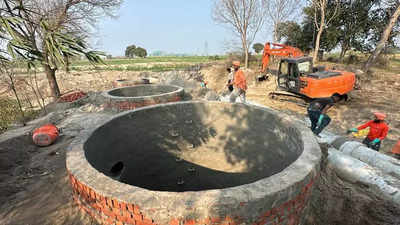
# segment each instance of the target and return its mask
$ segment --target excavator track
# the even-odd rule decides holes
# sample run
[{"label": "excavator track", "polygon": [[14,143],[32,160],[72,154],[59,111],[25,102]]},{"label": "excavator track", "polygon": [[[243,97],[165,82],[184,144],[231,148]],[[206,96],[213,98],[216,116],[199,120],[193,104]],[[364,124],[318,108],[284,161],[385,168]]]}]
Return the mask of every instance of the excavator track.
[{"label": "excavator track", "polygon": [[278,101],[285,102],[289,102],[293,103],[302,107],[307,107],[309,102],[310,102],[310,99],[308,99],[303,96],[298,95],[283,91],[275,91],[268,93],[269,98]]}]

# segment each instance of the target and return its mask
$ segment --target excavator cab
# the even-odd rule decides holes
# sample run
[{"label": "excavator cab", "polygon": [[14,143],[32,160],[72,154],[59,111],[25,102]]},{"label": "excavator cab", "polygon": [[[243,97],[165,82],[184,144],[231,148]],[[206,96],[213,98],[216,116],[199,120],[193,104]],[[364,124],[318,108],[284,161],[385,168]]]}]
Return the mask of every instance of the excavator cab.
[{"label": "excavator cab", "polygon": [[300,78],[308,75],[313,72],[313,66],[311,57],[301,57],[297,58],[288,58],[282,59],[279,66],[278,75],[278,88],[295,93],[300,93],[301,88],[305,85]]},{"label": "excavator cab", "polygon": [[[346,94],[353,90],[355,82],[355,73],[335,70],[329,71],[322,66],[318,67],[313,67],[312,58],[304,56],[300,49],[282,44],[272,43],[266,43],[264,49],[261,72],[266,76],[268,69],[270,57],[272,56],[287,57],[281,59],[277,76],[278,88],[286,92],[289,92],[303,98],[305,97],[311,99],[330,97],[333,93]],[[278,92],[270,92],[271,97],[278,95]]]}]

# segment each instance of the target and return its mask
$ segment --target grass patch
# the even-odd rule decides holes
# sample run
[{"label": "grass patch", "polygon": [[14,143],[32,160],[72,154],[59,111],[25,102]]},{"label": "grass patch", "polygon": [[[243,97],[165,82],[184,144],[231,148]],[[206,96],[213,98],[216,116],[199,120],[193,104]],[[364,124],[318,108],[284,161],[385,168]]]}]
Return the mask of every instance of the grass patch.
[{"label": "grass patch", "polygon": [[[222,60],[226,58],[227,57],[219,56],[218,57],[212,56],[193,56],[179,57],[171,56],[169,57],[151,57],[143,58],[121,59],[117,59],[105,60],[104,62],[108,65],[128,65],[142,63],[168,62],[175,63],[183,63],[181,62],[190,63],[204,63],[214,61]],[[88,61],[78,61],[72,63],[72,66],[84,66],[93,65]]]},{"label": "grass patch", "polygon": [[[192,66],[191,65],[185,64],[176,64],[174,65],[155,65],[148,67],[131,65],[125,66],[108,66],[110,67],[104,66],[97,66],[93,68],[93,70],[100,71],[144,71],[159,72],[170,71],[179,70],[183,70],[188,68]],[[81,71],[88,70],[87,68],[77,67],[71,67],[71,71]]]},{"label": "grass patch", "polygon": [[0,98],[0,133],[2,133],[6,131],[12,123],[13,122],[17,119],[17,117],[20,113],[18,109],[18,106],[16,101],[5,98]]},{"label": "grass patch", "polygon": [[17,101],[12,99],[6,98],[0,98],[0,134],[8,130],[12,123],[17,122],[21,123],[25,123],[32,120],[37,118],[40,112],[40,110],[25,109],[24,112],[24,116],[23,118],[19,109]]}]

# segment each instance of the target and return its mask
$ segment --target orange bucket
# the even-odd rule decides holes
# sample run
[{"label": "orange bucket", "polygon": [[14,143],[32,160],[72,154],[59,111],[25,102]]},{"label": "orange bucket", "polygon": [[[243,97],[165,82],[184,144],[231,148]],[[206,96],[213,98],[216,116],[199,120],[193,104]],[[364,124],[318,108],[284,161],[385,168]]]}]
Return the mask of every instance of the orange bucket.
[{"label": "orange bucket", "polygon": [[33,133],[32,138],[34,143],[38,146],[39,146],[43,147],[48,146],[55,142],[55,141],[59,135],[59,131],[57,127],[54,125],[52,124],[48,124],[34,130]]},{"label": "orange bucket", "polygon": [[393,148],[392,151],[393,154],[400,154],[400,139]]}]

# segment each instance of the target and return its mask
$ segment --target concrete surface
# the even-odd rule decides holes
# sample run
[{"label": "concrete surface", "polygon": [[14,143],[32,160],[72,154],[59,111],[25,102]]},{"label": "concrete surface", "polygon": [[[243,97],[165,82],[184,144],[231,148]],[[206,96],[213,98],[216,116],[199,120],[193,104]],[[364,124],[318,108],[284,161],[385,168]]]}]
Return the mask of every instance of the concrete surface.
[{"label": "concrete surface", "polygon": [[[102,216],[102,219],[111,219],[107,215],[105,218],[103,208],[90,208],[91,203],[105,200],[107,208],[109,208],[108,199],[121,204],[138,206],[142,218],[152,224],[176,224],[183,223],[202,224],[205,220],[212,219],[228,221],[232,220],[231,224],[274,224],[279,221],[283,224],[302,224],[314,182],[318,179],[321,156],[320,148],[309,129],[295,122],[288,116],[279,115],[267,108],[246,105],[215,102],[180,102],[147,107],[119,114],[97,128],[80,133],[80,137],[72,143],[67,154],[67,169],[70,174],[78,201],[85,202],[90,213]],[[140,168],[128,169],[130,162],[139,162],[135,157],[144,157],[153,148],[160,153],[164,149],[163,157],[167,160],[182,150],[181,143],[185,143],[186,148],[188,141],[196,146],[217,146],[213,151],[223,151],[226,156],[225,163],[242,163],[238,178],[232,185],[240,185],[227,188],[223,185],[219,189],[177,192],[154,191],[116,181],[118,174],[107,174],[117,176],[113,178],[105,174],[116,162],[124,160],[128,173],[151,175],[146,172],[153,169],[154,161],[146,165],[142,163]],[[183,163],[206,171],[211,170],[215,177],[220,179],[229,174],[216,163],[200,165],[188,156],[183,156]],[[268,166],[264,163],[276,163],[268,158],[270,153],[285,166],[274,164],[278,169],[272,173],[265,170]],[[160,174],[165,173],[166,167],[159,167],[155,172],[154,180],[164,179]],[[150,139],[140,134],[146,126],[153,127],[146,132]],[[118,208],[117,213],[129,213],[126,207]],[[192,129],[179,128],[182,126],[192,126],[195,133],[185,132]],[[128,178],[133,176],[122,172],[120,179]],[[209,182],[209,188],[223,182]],[[158,132],[162,127],[171,136]],[[216,136],[215,145],[206,145]],[[250,176],[240,176],[245,171],[249,171]],[[203,153],[212,155],[211,148]],[[126,157],[118,158],[124,153],[128,153]],[[158,182],[158,189],[161,189],[162,183]],[[134,183],[144,186],[139,180]],[[97,144],[96,139],[105,145]],[[101,155],[96,157],[95,150]],[[168,141],[161,141],[164,136]],[[138,137],[146,138],[140,141]],[[219,128],[218,123],[224,125]],[[197,184],[190,187],[199,187]],[[256,157],[257,152],[261,157]],[[246,115],[258,115],[252,117]],[[245,182],[239,181],[243,178]],[[158,123],[161,128],[157,128]]]},{"label": "concrete surface", "polygon": [[184,88],[172,85],[138,85],[134,86],[118,88],[103,92],[102,94],[104,101],[105,108],[111,109],[118,112],[135,109],[141,107],[157,104],[171,102],[179,101],[183,98],[184,94]]}]

